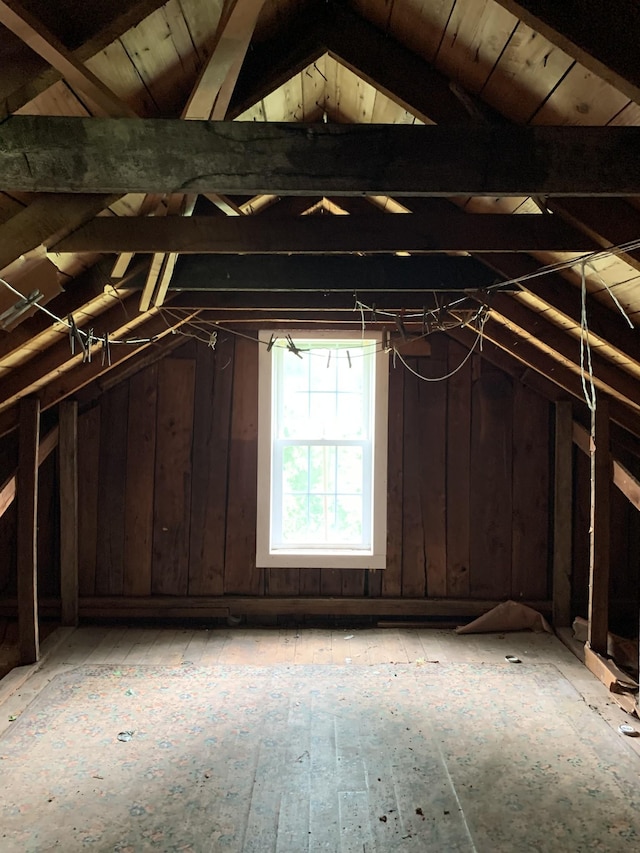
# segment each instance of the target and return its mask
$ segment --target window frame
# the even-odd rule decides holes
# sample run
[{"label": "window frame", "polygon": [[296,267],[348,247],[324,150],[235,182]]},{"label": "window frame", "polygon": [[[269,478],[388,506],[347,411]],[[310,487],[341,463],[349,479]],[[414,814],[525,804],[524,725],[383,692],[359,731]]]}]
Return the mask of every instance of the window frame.
[{"label": "window frame", "polygon": [[264,330],[259,333],[260,340],[269,340],[271,335],[282,338],[288,335],[303,349],[305,340],[369,340],[377,342],[374,371],[371,453],[372,457],[371,474],[371,545],[370,549],[354,548],[300,547],[293,549],[271,547],[273,460],[273,419],[274,393],[272,352],[262,345],[259,352],[258,413],[257,523],[256,534],[256,567],[261,568],[341,568],[386,569],[387,531],[387,454],[388,432],[388,354],[382,351],[382,333],[366,330],[363,336],[357,331],[304,329],[282,331]]}]

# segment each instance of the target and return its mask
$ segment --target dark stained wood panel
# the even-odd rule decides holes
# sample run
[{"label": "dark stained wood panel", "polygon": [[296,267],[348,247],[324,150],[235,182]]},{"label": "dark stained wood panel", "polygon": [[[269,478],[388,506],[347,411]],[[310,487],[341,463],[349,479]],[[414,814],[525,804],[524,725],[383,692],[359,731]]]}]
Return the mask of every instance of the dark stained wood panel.
[{"label": "dark stained wood panel", "polygon": [[469,351],[455,341],[449,340],[448,369],[456,372],[448,381],[448,392],[447,477],[447,595],[453,597],[467,597],[469,593],[470,519],[471,412],[471,359],[463,363]]},{"label": "dark stained wood panel", "polygon": [[191,528],[189,570],[189,593],[197,595],[218,595],[224,593],[224,571],[231,405],[233,378],[234,338],[230,335],[219,338],[214,352],[200,345],[196,354],[196,378],[194,416]]},{"label": "dark stained wood panel", "polygon": [[158,365],[154,364],[134,375],[130,380],[126,487],[125,494],[124,579],[124,595],[149,595],[151,591],[155,468]]},{"label": "dark stained wood panel", "polygon": [[[547,597],[547,555],[543,553],[549,518],[548,484],[549,472],[549,404],[476,355],[449,380],[430,383],[412,376],[400,363],[390,369],[388,488],[388,569],[376,573],[363,570],[255,568],[257,429],[257,345],[221,330],[214,353],[204,345],[190,340],[157,364],[134,374],[102,396],[101,405],[83,414],[79,423],[83,528],[81,536],[83,595],[102,594],[111,569],[99,551],[109,530],[111,550],[124,547],[124,584],[132,585],[128,595],[187,595],[193,598],[234,594],[273,597],[397,598],[498,599],[520,594],[530,599]],[[438,378],[460,365],[468,350],[443,336],[434,335],[430,357],[412,357],[409,364],[425,377]],[[147,532],[134,539],[130,509],[145,513]],[[149,502],[153,498],[153,549],[149,559]],[[153,403],[154,370],[158,376],[157,413]],[[127,511],[120,515],[111,513],[116,499]],[[103,584],[95,589],[91,559]],[[132,558],[136,548],[140,549],[141,560]],[[110,459],[114,467],[103,480]],[[123,413],[125,427],[115,416]]]},{"label": "dark stained wood panel", "polygon": [[123,591],[124,535],[129,386],[125,383],[116,387],[104,396],[101,403],[100,437],[97,521],[96,594],[121,595]]},{"label": "dark stained wood panel", "polygon": [[233,391],[231,417],[231,438],[229,452],[229,464],[230,468],[227,514],[224,588],[226,593],[249,594],[254,595],[263,593],[264,571],[256,568],[256,507],[258,408],[257,394],[258,354],[257,344],[244,338],[237,338],[235,346]]},{"label": "dark stained wood panel", "polygon": [[151,591],[156,594],[182,595],[187,594],[191,497],[191,460],[195,380],[195,363],[191,359],[167,358],[160,363],[158,375],[157,422],[155,477],[153,552]]},{"label": "dark stained wood panel", "polygon": [[437,381],[423,382],[421,390],[424,400],[419,423],[424,447],[424,517],[426,548],[427,593],[428,597],[446,597],[447,591],[446,509],[447,505],[446,491],[447,411],[447,382],[441,378],[447,374],[447,349],[448,339],[441,334],[431,336],[431,358],[422,360],[422,374]]},{"label": "dark stained wood panel", "polygon": [[549,559],[549,520],[550,490],[549,406],[539,396],[522,385],[514,386],[513,403],[513,512],[511,594],[513,600],[545,598],[548,593]]},{"label": "dark stained wood panel", "polygon": [[84,596],[96,594],[97,528],[98,521],[99,483],[100,428],[101,412],[100,406],[96,406],[78,417],[78,512],[79,534],[78,544],[79,554],[79,593]]},{"label": "dark stained wood panel", "polygon": [[39,598],[55,597],[59,595],[60,581],[59,520],[59,502],[58,498],[59,486],[57,471],[57,452],[49,457],[39,468],[38,477],[38,501],[37,516],[38,520],[37,541],[38,589]]},{"label": "dark stained wood panel", "polygon": [[388,597],[400,596],[402,591],[403,541],[403,500],[404,496],[403,481],[404,466],[403,461],[404,431],[404,392],[405,370],[399,366],[394,369],[390,366],[389,383],[388,430],[387,518],[387,561],[386,568],[382,574],[382,595]]},{"label": "dark stained wood panel", "polygon": [[483,362],[480,377],[474,382],[472,392],[471,531],[470,580],[471,597],[498,598],[509,596],[511,589],[512,515],[512,382],[506,375]]},{"label": "dark stained wood panel", "polygon": [[[427,544],[425,540],[425,507],[426,455],[429,451],[424,440],[424,423],[425,384],[411,374],[406,373],[404,383],[403,502],[403,534],[402,596],[423,597],[426,593]],[[407,363],[418,372],[423,368],[423,359],[407,359]]]}]

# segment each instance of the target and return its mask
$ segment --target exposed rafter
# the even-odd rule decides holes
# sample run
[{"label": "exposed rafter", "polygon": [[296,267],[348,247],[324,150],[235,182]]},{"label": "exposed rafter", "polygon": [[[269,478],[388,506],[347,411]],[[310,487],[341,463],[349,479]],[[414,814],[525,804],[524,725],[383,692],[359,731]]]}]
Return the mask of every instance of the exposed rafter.
[{"label": "exposed rafter", "polygon": [[55,69],[74,87],[88,96],[96,107],[95,114],[118,117],[122,115],[135,116],[135,112],[125,104],[94,74],[73,56],[69,50],[35,18],[15,0],[0,0],[0,23],[13,32]]}]

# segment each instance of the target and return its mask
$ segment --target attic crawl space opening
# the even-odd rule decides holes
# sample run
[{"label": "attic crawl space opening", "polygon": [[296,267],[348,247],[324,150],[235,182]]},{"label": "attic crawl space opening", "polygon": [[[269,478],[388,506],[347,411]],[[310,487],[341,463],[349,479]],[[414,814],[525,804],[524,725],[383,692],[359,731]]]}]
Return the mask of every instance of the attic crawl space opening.
[{"label": "attic crawl space opening", "polygon": [[281,566],[384,569],[386,562],[386,487],[388,399],[388,355],[382,348],[382,335],[374,331],[357,336],[348,333],[295,330],[275,339],[272,332],[270,344],[260,349],[259,382],[257,563],[260,567]]}]

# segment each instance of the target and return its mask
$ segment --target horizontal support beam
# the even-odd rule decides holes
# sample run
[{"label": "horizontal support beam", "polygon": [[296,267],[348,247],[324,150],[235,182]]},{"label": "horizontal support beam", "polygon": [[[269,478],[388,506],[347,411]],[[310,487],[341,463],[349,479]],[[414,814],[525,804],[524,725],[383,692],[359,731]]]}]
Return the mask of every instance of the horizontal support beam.
[{"label": "horizontal support beam", "polygon": [[[325,310],[351,312],[360,322],[361,314],[355,307],[353,290],[337,292],[275,292],[264,290],[257,292],[235,291],[186,291],[178,294],[171,300],[170,309],[191,308],[235,311],[254,310],[296,310],[300,313],[320,312]],[[390,293],[357,289],[358,301],[376,310],[375,319],[382,322],[386,318],[378,312],[384,311],[397,313],[411,309],[420,312],[426,308],[436,310],[455,301],[457,308],[474,308],[478,306],[471,296],[452,291],[424,292],[395,290]],[[373,312],[365,311],[366,323],[375,321]]]},{"label": "horizontal support beam", "polygon": [[[474,617],[485,613],[502,602],[495,600],[371,598],[352,597],[338,598],[306,597],[246,597],[234,596],[206,597],[164,597],[97,598],[80,598],[80,617],[91,618],[110,616],[114,618],[125,618],[129,616],[182,617],[193,617],[239,615],[362,615],[395,616],[407,615],[429,617],[455,616]],[[551,601],[539,601],[523,602],[540,611],[550,613]]]},{"label": "horizontal support beam", "polygon": [[242,255],[222,257],[193,256],[183,259],[176,268],[171,284],[171,289],[195,291],[317,291],[322,293],[368,291],[449,291],[482,289],[496,282],[496,276],[479,262],[467,257],[417,256],[412,257],[308,256],[287,256]]},{"label": "horizontal support beam", "polygon": [[182,192],[240,194],[324,195],[397,194],[416,196],[640,195],[640,127],[564,127],[369,125],[181,121],[165,119],[89,118],[13,115],[0,126],[0,172],[2,189],[41,192],[125,193],[130,192]]},{"label": "horizontal support beam", "polygon": [[351,216],[347,223],[339,216],[269,217],[252,216],[236,217],[102,217],[95,219],[61,240],[52,250],[56,252],[133,252],[137,253],[176,252],[183,254],[300,254],[391,253],[399,251],[422,254],[457,251],[480,253],[489,252],[592,251],[599,248],[596,242],[554,216],[527,214],[515,216],[493,214],[457,216],[455,212],[451,217],[424,214]]}]

